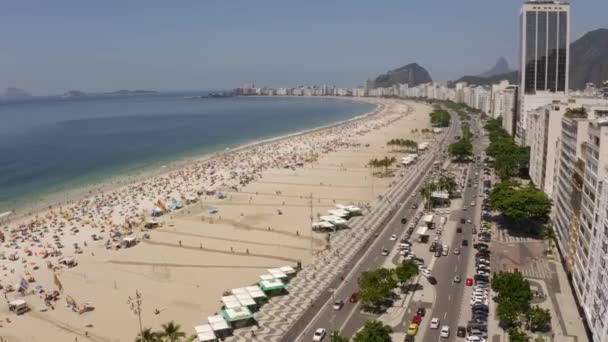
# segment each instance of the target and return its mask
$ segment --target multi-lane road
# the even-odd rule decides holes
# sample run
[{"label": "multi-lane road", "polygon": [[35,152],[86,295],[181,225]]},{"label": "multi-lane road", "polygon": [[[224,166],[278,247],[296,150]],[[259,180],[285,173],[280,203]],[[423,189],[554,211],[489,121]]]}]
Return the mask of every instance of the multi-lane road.
[{"label": "multi-lane road", "polygon": [[[415,211],[411,205],[420,202],[420,197],[410,195],[414,192],[418,192],[425,176],[429,173],[435,161],[442,159],[447,150],[447,146],[453,141],[454,136],[459,134],[460,126],[456,115],[452,113],[452,125],[440,141],[432,147],[418,163],[408,171],[408,177],[399,185],[405,188],[400,197],[391,199],[392,203],[400,203],[399,207],[387,225],[380,227],[366,251],[360,255],[357,260],[353,260],[354,265],[347,273],[344,280],[335,288],[328,289],[332,293],[327,301],[320,306],[313,317],[303,317],[283,336],[282,341],[309,341],[313,332],[318,328],[324,328],[329,332],[333,330],[339,330],[346,335],[350,335],[355,332],[368,317],[361,313],[360,303],[350,303],[348,299],[352,293],[358,291],[357,279],[362,272],[376,269],[382,266],[388,257],[380,255],[383,248],[394,249],[397,241],[389,241],[390,236],[394,234],[401,236],[403,232],[402,217],[413,218]],[[344,307],[338,311],[333,310],[332,305],[334,301],[340,299],[345,301]]]},{"label": "multi-lane road", "polygon": [[[450,326],[451,340],[454,340],[457,327],[462,315],[470,318],[469,298],[464,298],[465,288],[465,281],[467,277],[472,277],[475,272],[473,262],[475,251],[473,247],[475,233],[472,233],[473,223],[479,228],[482,198],[478,196],[483,183],[482,178],[483,171],[476,174],[474,164],[468,164],[465,190],[463,194],[463,207],[458,210],[452,211],[450,220],[456,221],[458,227],[462,227],[462,233],[455,233],[450,244],[450,256],[438,258],[434,265],[433,274],[438,275],[438,283],[435,287],[436,299],[432,309],[432,314],[424,318],[430,322],[431,316],[439,318],[441,326],[446,325]],[[471,127],[473,133],[477,133],[478,138],[473,141],[474,156],[480,156],[484,148],[483,138],[477,127]],[[440,329],[429,329],[419,333],[424,335],[423,341],[435,342],[440,340]],[[452,250],[457,247],[462,251],[458,256],[452,255]],[[454,274],[461,277],[461,283],[453,283]],[[462,246],[462,240],[468,240],[468,246]],[[461,225],[461,219],[465,219],[467,223]],[[477,180],[479,187],[474,185]],[[429,324],[422,324],[426,328]],[[475,205],[471,206],[472,201]],[[468,223],[470,219],[472,223]]]}]

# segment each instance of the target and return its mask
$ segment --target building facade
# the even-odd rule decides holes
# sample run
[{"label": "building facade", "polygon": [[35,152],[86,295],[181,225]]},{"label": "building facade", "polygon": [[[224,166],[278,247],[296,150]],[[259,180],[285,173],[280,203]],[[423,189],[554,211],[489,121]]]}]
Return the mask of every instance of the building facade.
[{"label": "building facade", "polygon": [[516,128],[516,139],[520,144],[530,146],[530,140],[526,135],[528,111],[553,102],[552,94],[568,94],[569,68],[570,4],[559,1],[527,1],[522,7],[520,13],[520,83],[519,87],[520,97],[519,118]]}]

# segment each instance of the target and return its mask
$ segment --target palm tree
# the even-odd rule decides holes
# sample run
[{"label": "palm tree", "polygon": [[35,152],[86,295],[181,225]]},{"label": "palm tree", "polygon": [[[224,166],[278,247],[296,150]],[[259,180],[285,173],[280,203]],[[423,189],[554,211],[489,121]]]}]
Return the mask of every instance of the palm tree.
[{"label": "palm tree", "polygon": [[372,171],[372,175],[374,174],[374,170],[375,168],[380,166],[379,164],[379,160],[376,158],[369,160],[368,165],[371,167]]},{"label": "palm tree", "polygon": [[198,336],[195,334],[192,335],[186,338],[187,339],[183,342],[191,342],[198,341]]},{"label": "palm tree", "polygon": [[453,191],[457,189],[457,184],[452,178],[444,177],[442,178],[441,178],[439,182],[439,186],[441,189],[446,191],[451,195]]},{"label": "palm tree", "polygon": [[439,187],[437,183],[433,182],[434,183],[430,183],[421,189],[421,195],[425,198],[426,202],[426,206],[428,210],[432,208],[432,202],[431,197],[433,192],[437,190]]},{"label": "palm tree", "polygon": [[135,342],[160,342],[161,340],[159,333],[155,332],[153,332],[151,328],[145,328],[140,332],[136,338]]},{"label": "palm tree", "polygon": [[550,224],[546,224],[544,228],[543,233],[543,239],[549,243],[549,248],[551,252],[553,249],[553,242],[556,238],[555,232],[553,228]]},{"label": "palm tree", "polygon": [[180,340],[186,336],[185,332],[181,331],[181,326],[178,324],[174,323],[174,320],[169,322],[161,325],[161,326],[163,330],[159,335],[166,338],[169,342],[176,342]]},{"label": "palm tree", "polygon": [[384,167],[385,171],[384,174],[387,175],[388,173],[388,168],[397,161],[395,157],[387,158],[389,157],[384,157],[381,161],[380,159],[381,166]]}]

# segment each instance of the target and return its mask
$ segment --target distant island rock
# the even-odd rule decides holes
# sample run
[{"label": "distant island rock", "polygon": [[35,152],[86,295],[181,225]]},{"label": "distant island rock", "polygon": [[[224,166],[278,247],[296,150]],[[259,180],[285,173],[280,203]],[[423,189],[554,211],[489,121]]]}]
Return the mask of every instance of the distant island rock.
[{"label": "distant island rock", "polygon": [[507,61],[504,57],[500,57],[494,66],[490,69],[478,75],[478,77],[487,78],[492,77],[498,75],[507,74],[511,72],[512,72]]},{"label": "distant island rock", "polygon": [[389,87],[398,84],[406,84],[411,87],[426,83],[432,82],[431,76],[425,68],[416,63],[412,63],[393,70],[391,70],[384,74],[379,75],[373,82],[373,87]]},{"label": "distant island rock", "polygon": [[22,89],[13,87],[7,87],[5,91],[3,96],[1,97],[5,100],[19,100],[26,99],[32,97],[32,95],[26,91]]},{"label": "distant island rock", "polygon": [[72,90],[66,92],[61,96],[65,98],[72,97],[78,97],[87,96],[88,94],[82,91]]}]

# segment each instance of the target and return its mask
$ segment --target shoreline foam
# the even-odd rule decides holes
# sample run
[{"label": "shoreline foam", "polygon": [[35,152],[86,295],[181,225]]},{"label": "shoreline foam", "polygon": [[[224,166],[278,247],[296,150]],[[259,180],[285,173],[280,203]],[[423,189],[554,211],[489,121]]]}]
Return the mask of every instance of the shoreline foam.
[{"label": "shoreline foam", "polygon": [[[43,198],[47,198],[51,200],[42,200],[35,198],[24,198],[19,200],[19,206],[15,208],[8,208],[0,209],[0,213],[8,210],[14,213],[5,220],[0,219],[0,226],[46,211],[50,207],[56,207],[91,196],[95,193],[100,193],[114,191],[133,183],[137,183],[148,178],[160,176],[188,166],[194,163],[208,161],[226,152],[237,152],[295,137],[312,133],[317,131],[335,127],[373,115],[382,109],[376,103],[374,108],[369,112],[344,120],[313,128],[267,138],[258,139],[232,148],[206,153],[195,152],[190,156],[180,156],[175,159],[168,157],[163,160],[155,161],[141,167],[135,167],[135,171],[120,171],[116,174],[103,179],[95,178],[91,181],[84,181],[83,185],[72,186],[68,183],[56,186],[63,188],[67,185],[67,189],[40,193]],[[330,99],[353,101],[374,104],[367,99],[361,98],[323,97]],[[33,202],[38,204],[28,206],[22,204],[26,202]],[[292,96],[274,96],[278,98],[292,98]]]}]

